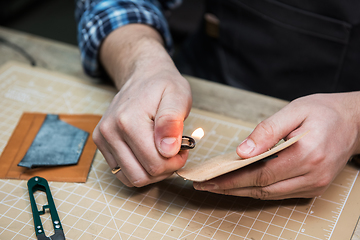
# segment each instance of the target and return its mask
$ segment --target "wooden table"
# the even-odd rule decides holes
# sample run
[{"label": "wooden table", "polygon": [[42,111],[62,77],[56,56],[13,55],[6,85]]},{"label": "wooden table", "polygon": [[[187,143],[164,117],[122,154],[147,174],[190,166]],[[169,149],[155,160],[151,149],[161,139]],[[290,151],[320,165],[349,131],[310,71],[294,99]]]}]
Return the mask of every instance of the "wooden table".
[{"label": "wooden table", "polygon": [[[193,96],[193,106],[197,108],[240,119],[248,122],[257,123],[270,116],[286,105],[287,101],[282,100],[222,85],[191,77],[187,77],[191,85]],[[20,47],[33,57],[36,62],[37,66],[69,75],[92,82],[97,82],[101,83],[99,79],[94,79],[85,75],[82,68],[80,60],[80,54],[77,46],[70,45],[7,29],[0,27],[0,36],[4,38],[8,41]],[[29,63],[28,59],[13,49],[4,44],[0,43],[0,66],[7,62],[12,60],[25,63]],[[358,226],[352,239],[360,239],[360,227]]]},{"label": "wooden table", "polygon": [[[198,79],[192,77],[188,77],[193,93],[193,106],[197,108],[207,110],[251,122],[258,123],[262,120],[270,116],[285,106],[288,102],[281,100],[218,84]],[[42,38],[28,34],[17,32],[0,27],[0,36],[6,39],[10,42],[19,46],[35,59],[37,66],[47,69],[63,73],[93,82],[98,80],[87,76],[83,71],[80,60],[80,54],[77,46],[62,43]],[[30,63],[25,57],[4,44],[0,44],[0,66],[8,61],[13,60],[25,63]]]}]

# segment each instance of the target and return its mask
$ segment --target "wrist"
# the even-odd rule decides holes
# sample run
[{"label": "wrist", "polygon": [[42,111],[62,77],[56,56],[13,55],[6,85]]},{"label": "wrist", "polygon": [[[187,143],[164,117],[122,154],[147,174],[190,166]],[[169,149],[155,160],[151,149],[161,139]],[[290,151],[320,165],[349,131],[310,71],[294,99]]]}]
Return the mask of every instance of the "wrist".
[{"label": "wrist", "polygon": [[355,93],[351,93],[355,96],[352,102],[353,106],[353,120],[354,122],[357,127],[356,129],[358,136],[357,146],[354,153],[355,154],[358,161],[360,162],[360,106],[359,108],[360,100],[360,92],[353,92]]},{"label": "wrist", "polygon": [[[346,124],[349,130],[349,131],[341,133],[337,138],[342,138],[346,137],[348,141],[349,151],[349,157],[355,155],[360,154],[360,109],[359,105],[360,101],[360,91],[358,92],[335,93],[331,94],[316,94],[315,96],[315,101],[326,106],[328,106],[336,111],[338,116],[340,116],[341,121],[335,124]],[[331,121],[334,119],[327,119],[324,121]]]},{"label": "wrist", "polygon": [[118,88],[122,86],[132,74],[135,70],[138,67],[150,60],[149,58],[153,58],[165,55],[170,58],[165,50],[161,36],[156,30],[149,26],[142,24],[130,24],[119,28],[110,33],[104,40],[100,49],[100,61],[110,76],[114,81]]},{"label": "wrist", "polygon": [[357,143],[354,150],[353,155],[355,156],[352,156],[356,158],[360,161],[360,106],[359,108],[360,100],[360,92],[352,92],[350,93],[344,93],[342,94],[346,94],[348,100],[344,106],[343,104],[343,107],[346,111],[348,116],[350,116],[350,120],[353,125],[355,128],[354,130],[357,134]]},{"label": "wrist", "polygon": [[163,45],[153,39],[144,38],[137,41],[136,48],[132,53],[132,57],[128,64],[129,69],[131,69],[125,77],[124,75],[126,81],[131,78],[143,78],[145,75],[147,79],[148,78],[159,73],[171,72],[175,76],[180,75],[175,66],[169,54],[165,49]]}]

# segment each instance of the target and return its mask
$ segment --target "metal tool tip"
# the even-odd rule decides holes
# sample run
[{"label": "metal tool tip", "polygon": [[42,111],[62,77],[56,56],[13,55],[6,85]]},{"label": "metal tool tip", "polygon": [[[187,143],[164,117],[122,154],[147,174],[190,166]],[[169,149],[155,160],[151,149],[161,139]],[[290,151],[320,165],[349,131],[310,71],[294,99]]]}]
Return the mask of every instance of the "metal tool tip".
[{"label": "metal tool tip", "polygon": [[194,138],[187,136],[182,136],[182,140],[181,147],[180,149],[183,150],[193,149],[195,147],[196,143],[194,139]]}]

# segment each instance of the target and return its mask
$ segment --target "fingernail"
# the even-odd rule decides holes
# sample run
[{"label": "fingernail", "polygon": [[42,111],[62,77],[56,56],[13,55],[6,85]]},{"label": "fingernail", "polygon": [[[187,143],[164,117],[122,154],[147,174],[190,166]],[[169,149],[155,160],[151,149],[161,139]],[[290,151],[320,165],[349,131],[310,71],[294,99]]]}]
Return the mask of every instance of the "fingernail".
[{"label": "fingernail", "polygon": [[240,144],[239,148],[240,152],[247,154],[251,153],[255,148],[255,144],[254,141],[249,138],[247,139],[246,139]]},{"label": "fingernail", "polygon": [[167,154],[171,154],[176,150],[175,145],[177,139],[173,137],[167,137],[169,138],[164,138],[161,140],[160,147],[162,152]]},{"label": "fingernail", "polygon": [[196,190],[200,190],[209,191],[219,189],[218,185],[211,183],[204,184],[202,183],[194,183],[193,185]]}]

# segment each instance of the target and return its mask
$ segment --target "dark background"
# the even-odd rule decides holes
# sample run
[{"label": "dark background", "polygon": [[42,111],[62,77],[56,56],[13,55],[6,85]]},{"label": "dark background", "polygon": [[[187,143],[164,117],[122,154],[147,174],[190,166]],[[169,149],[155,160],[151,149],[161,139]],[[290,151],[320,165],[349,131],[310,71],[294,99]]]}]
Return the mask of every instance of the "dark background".
[{"label": "dark background", "polygon": [[[74,45],[77,45],[76,26],[74,14],[75,4],[75,0],[0,0],[0,25],[4,27],[17,30],[55,40]],[[204,0],[184,0],[183,5],[174,11],[166,13],[175,44],[180,45],[185,38],[196,29],[201,18],[203,9],[203,4]]]}]

